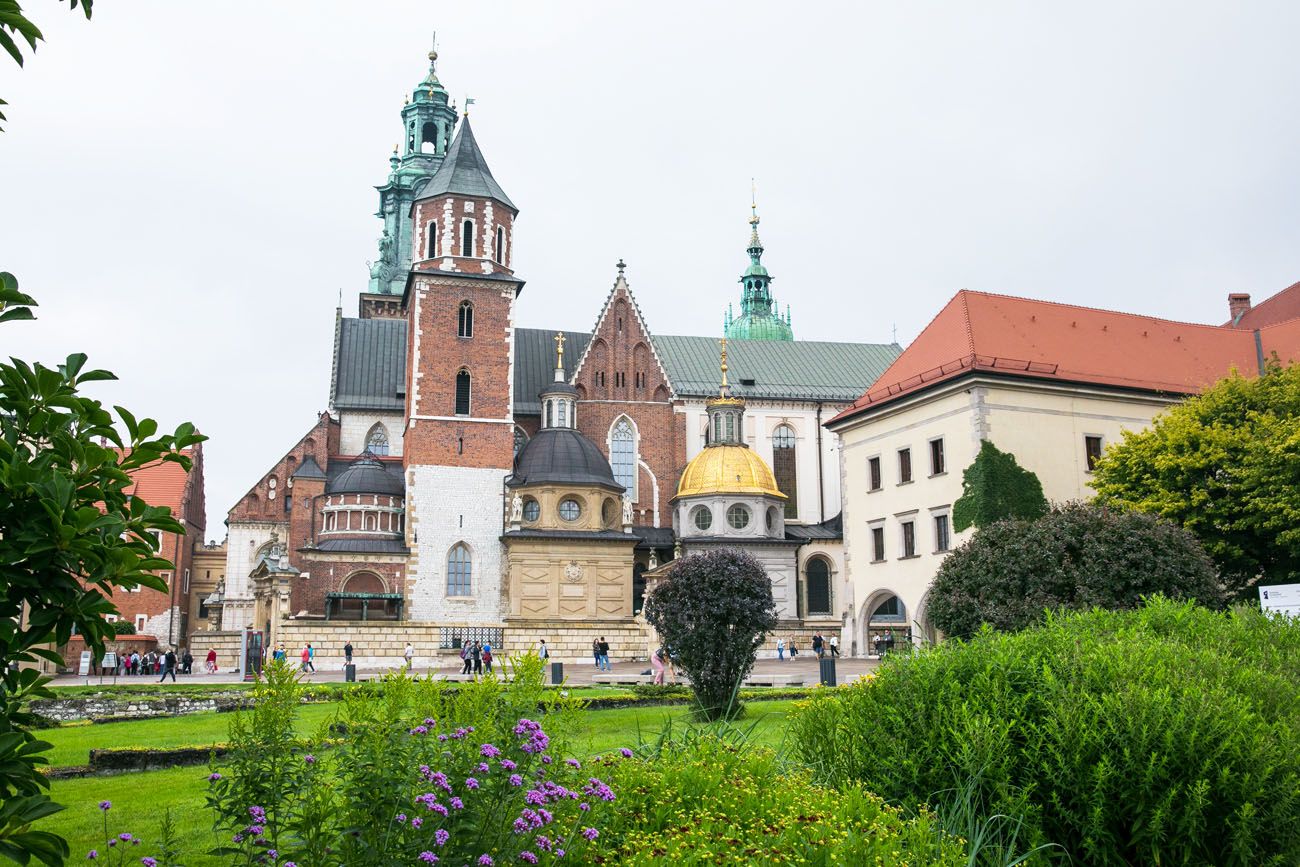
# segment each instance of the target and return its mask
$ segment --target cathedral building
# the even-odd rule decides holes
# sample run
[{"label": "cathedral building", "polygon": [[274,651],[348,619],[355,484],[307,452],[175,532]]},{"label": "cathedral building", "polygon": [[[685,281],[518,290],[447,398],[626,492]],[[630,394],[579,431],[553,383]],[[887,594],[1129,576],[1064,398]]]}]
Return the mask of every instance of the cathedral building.
[{"label": "cathedral building", "polygon": [[[682,553],[724,543],[763,551],[779,597],[782,631],[836,632],[856,605],[843,569],[839,442],[822,424],[847,409],[900,354],[898,345],[794,340],[790,315],[776,307],[753,213],[738,316],[726,309],[722,333],[704,336],[662,335],[650,329],[621,263],[587,333],[516,323],[515,301],[526,288],[513,252],[519,209],[492,173],[469,121],[450,103],[430,53],[430,68],[402,109],[404,138],[378,195],[384,231],[354,318],[337,311],[328,406],[294,444],[266,459],[267,468],[229,512],[225,584],[211,600],[214,634],[195,633],[195,647],[249,627],[265,631],[270,641],[312,641],[327,657],[349,637],[361,658],[395,656],[409,639],[424,659],[473,637],[512,652],[545,638],[558,658],[588,658],[592,636],[606,635],[616,656],[645,656],[646,640],[638,615],[645,590],[642,573]],[[729,379],[719,395],[719,337],[725,337]],[[527,291],[549,292],[544,279]]]}]

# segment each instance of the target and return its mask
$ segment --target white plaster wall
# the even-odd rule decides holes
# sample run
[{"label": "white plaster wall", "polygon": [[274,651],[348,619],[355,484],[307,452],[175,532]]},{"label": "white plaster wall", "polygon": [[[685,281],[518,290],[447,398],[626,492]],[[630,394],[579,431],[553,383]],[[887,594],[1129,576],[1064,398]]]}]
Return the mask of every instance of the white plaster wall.
[{"label": "white plaster wall", "polygon": [[159,614],[148,617],[143,627],[137,630],[138,634],[152,635],[158,639],[160,650],[165,651],[168,645],[169,635],[172,644],[184,644],[185,640],[180,631],[180,607],[172,607]]},{"label": "white plaster wall", "polygon": [[388,431],[390,447],[389,455],[397,457],[402,455],[404,421],[401,413],[385,413],[342,411],[340,415],[340,453],[344,455],[358,455],[365,449],[367,436],[375,423],[382,422]]},{"label": "white plaster wall", "polygon": [[[413,555],[408,569],[407,590],[410,620],[458,624],[500,625],[504,614],[502,594],[503,548],[500,541],[504,513],[503,482],[508,473],[504,470],[458,467],[414,466],[407,469],[407,538]],[[448,598],[446,594],[446,565],[448,552],[456,542],[466,542],[472,553],[472,598]]]},{"label": "white plaster wall", "polygon": [[242,629],[251,622],[253,611],[253,595],[249,575],[254,566],[253,558],[257,551],[269,541],[272,532],[278,533],[281,540],[288,539],[288,524],[272,522],[231,522],[228,526],[228,537],[226,563],[225,605],[222,614],[222,630],[233,630]]}]

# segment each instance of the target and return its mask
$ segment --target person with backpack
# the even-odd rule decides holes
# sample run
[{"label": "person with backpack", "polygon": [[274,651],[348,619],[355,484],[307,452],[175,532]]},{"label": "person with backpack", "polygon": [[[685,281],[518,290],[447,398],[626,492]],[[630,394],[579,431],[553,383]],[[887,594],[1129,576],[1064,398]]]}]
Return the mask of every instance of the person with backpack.
[{"label": "person with backpack", "polygon": [[820,660],[824,655],[824,641],[820,632],[815,633],[811,643],[813,651]]},{"label": "person with backpack", "polygon": [[181,659],[181,672],[188,675],[192,674],[193,656],[187,646]]},{"label": "person with backpack", "polygon": [[545,639],[541,639],[539,642],[539,646],[537,652],[539,658],[544,661],[549,658],[549,651],[547,647]]},{"label": "person with backpack", "polygon": [[485,673],[489,674],[493,673],[492,665],[493,657],[491,646],[490,644],[485,644],[482,651],[482,660]]},{"label": "person with backpack", "polygon": [[300,654],[301,663],[300,664],[301,671],[305,673],[308,671],[308,666],[311,665],[310,655],[310,645],[305,645]]},{"label": "person with backpack", "polygon": [[482,673],[482,654],[481,645],[476,641],[474,641],[471,648],[472,670],[476,677]]},{"label": "person with backpack", "polygon": [[311,643],[307,643],[307,652],[308,656],[307,661],[307,665],[314,674],[316,670],[314,666],[314,660],[315,650]]},{"label": "person with backpack", "polygon": [[609,645],[604,636],[600,636],[600,652],[604,670],[607,672],[611,671],[611,668],[609,656]]}]

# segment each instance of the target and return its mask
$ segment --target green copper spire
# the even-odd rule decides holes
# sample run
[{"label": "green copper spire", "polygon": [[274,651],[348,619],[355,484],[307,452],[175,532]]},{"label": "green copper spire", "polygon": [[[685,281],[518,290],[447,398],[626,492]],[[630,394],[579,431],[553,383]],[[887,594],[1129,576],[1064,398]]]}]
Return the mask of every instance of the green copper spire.
[{"label": "green copper spire", "polygon": [[732,318],[729,307],[725,332],[727,337],[732,339],[793,340],[788,311],[783,320],[771,293],[771,276],[760,261],[764,250],[758,232],[760,220],[757,214],[756,203],[751,202],[751,235],[747,251],[751,262],[738,280],[742,285],[741,311],[739,316]]},{"label": "green copper spire", "polygon": [[426,75],[415,87],[402,108],[403,140],[390,158],[390,173],[385,184],[376,188],[380,195],[380,205],[376,215],[384,220],[384,228],[379,243],[379,259],[371,264],[368,292],[380,294],[402,294],[411,263],[413,228],[410,210],[419,191],[437,171],[448,151],[458,118],[455,107],[449,104],[448,93],[436,75],[437,52],[435,48],[428,53],[429,67]]}]

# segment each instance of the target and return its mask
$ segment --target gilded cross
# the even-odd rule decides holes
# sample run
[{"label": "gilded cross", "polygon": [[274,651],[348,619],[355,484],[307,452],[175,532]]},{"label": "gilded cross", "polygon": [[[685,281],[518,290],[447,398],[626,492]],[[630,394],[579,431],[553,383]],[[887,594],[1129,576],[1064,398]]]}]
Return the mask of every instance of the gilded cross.
[{"label": "gilded cross", "polygon": [[557,359],[557,368],[563,368],[563,363],[564,345],[566,338],[562,332],[557,332],[554,339],[556,345]]},{"label": "gilded cross", "polygon": [[722,377],[721,385],[725,388],[728,384],[727,379],[727,374],[728,368],[727,361],[726,338],[724,337],[719,342],[721,349],[721,362],[720,366]]}]

